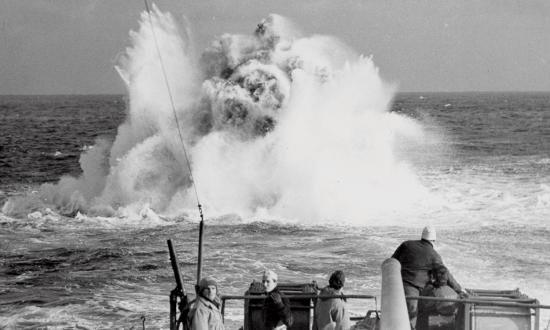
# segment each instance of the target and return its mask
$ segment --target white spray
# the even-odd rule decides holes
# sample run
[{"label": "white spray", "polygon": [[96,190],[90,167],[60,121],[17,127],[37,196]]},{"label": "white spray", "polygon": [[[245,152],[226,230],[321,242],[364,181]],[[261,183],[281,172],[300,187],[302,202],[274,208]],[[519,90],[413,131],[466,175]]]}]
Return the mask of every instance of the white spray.
[{"label": "white spray", "polygon": [[[397,204],[400,216],[428,194],[406,162],[398,160],[393,152],[397,136],[406,136],[409,141],[422,139],[422,129],[412,119],[388,112],[395,89],[383,81],[371,58],[360,56],[334,38],[323,36],[305,37],[284,18],[274,14],[262,21],[252,35],[222,35],[196,60],[189,39],[189,32],[180,30],[171,16],[152,7],[152,23],[174,97],[175,110],[182,127],[199,195],[208,215],[238,214],[244,218],[277,218],[310,223],[336,220],[359,224],[375,223],[380,217],[393,214]],[[128,88],[129,100],[127,116],[111,146],[100,142],[81,159],[83,174],[80,178],[64,178],[56,185],[42,189],[52,203],[89,213],[111,215],[121,209],[149,207],[160,213],[173,216],[194,209],[196,204],[176,126],[153,37],[149,17],[144,12],[138,32],[131,32],[132,46],[127,49],[117,68]]]}]

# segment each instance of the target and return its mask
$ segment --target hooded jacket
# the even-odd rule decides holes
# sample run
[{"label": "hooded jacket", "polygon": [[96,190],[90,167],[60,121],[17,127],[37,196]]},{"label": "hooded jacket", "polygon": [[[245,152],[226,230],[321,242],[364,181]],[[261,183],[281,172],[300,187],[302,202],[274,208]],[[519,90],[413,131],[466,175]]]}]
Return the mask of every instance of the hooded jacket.
[{"label": "hooded jacket", "polygon": [[203,297],[199,296],[195,303],[194,309],[190,312],[190,318],[191,330],[224,330],[223,319],[221,313],[218,308],[218,306],[211,301]]},{"label": "hooded jacket", "polygon": [[[403,282],[413,286],[419,289],[423,289],[430,281],[429,271],[437,265],[444,265],[441,256],[435,251],[431,242],[427,240],[422,239],[420,240],[411,240],[403,242],[396,250],[392,256],[400,262],[401,266],[401,274]],[[457,292],[461,292],[461,287],[452,276],[449,272],[449,278],[448,285]]]},{"label": "hooded jacket", "polygon": [[341,295],[341,290],[337,290],[328,286],[321,290],[315,309],[315,320],[313,330],[347,330],[351,327],[349,315],[345,302],[343,298],[323,298],[323,295]]}]

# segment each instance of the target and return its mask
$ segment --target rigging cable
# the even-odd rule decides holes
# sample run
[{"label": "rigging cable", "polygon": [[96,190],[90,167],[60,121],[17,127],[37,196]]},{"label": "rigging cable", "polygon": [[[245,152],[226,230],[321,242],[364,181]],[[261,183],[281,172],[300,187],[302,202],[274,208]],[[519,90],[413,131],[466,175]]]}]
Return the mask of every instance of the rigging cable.
[{"label": "rigging cable", "polygon": [[188,155],[183,138],[178,118],[176,112],[174,101],[167,75],[162,56],[156,36],[151,13],[148,2],[148,0],[144,0],[146,9],[149,19],[149,21],[155,46],[160,63],[171,106],[178,132],[179,137],[183,150],[190,177],[191,183],[193,187],[198,208],[200,216],[199,235],[198,258],[196,288],[197,289],[201,277],[202,267],[202,240],[203,236],[204,220],[202,208],[199,198],[195,181],[193,175]]}]

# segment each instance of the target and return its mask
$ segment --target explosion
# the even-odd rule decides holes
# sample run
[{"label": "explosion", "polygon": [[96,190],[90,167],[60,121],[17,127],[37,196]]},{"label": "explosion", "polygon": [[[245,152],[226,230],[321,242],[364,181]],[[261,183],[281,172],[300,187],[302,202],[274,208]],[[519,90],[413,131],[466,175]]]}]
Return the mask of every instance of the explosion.
[{"label": "explosion", "polygon": [[[130,33],[132,46],[127,48],[116,68],[127,86],[129,98],[126,121],[119,127],[115,141],[98,140],[95,146],[83,154],[80,161],[83,173],[79,178],[65,176],[56,184],[43,185],[40,192],[42,203],[68,214],[83,213],[111,216],[149,208],[158,213],[175,216],[193,210],[196,204],[192,176],[202,203],[209,215],[238,214],[242,217],[284,218],[307,222],[321,222],[339,219],[355,223],[362,223],[392,210],[397,203],[402,208],[414,205],[426,192],[406,162],[397,159],[393,153],[396,136],[405,136],[410,141],[422,139],[422,128],[412,119],[389,112],[395,88],[382,80],[372,58],[361,56],[333,37],[313,35],[306,38],[289,20],[273,14],[264,19],[250,35],[225,34],[216,39],[200,56],[195,56],[189,30],[181,29],[172,16],[153,7],[152,12],[141,14],[140,29]],[[12,199],[4,207],[5,213],[18,213],[18,202]],[[193,173],[188,171],[187,156]]]}]

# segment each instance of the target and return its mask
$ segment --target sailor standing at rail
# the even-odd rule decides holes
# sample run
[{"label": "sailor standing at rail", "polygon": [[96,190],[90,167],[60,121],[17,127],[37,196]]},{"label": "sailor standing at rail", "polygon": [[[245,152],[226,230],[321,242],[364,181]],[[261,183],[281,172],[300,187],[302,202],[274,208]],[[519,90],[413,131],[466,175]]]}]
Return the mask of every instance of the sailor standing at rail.
[{"label": "sailor standing at rail", "polygon": [[[421,240],[411,240],[403,242],[396,250],[392,256],[400,262],[401,266],[401,273],[405,294],[405,296],[409,296],[416,297],[420,296],[420,292],[430,281],[430,276],[429,272],[437,266],[443,264],[442,258],[435,250],[433,246],[436,239],[436,230],[431,226],[426,226],[422,232]],[[418,311],[418,300],[414,299],[410,299],[406,301],[410,322],[412,330],[416,329],[416,323]],[[457,292],[462,292],[462,288],[449,272],[448,285]]]},{"label": "sailor standing at rail", "polygon": [[[315,316],[313,330],[347,330],[351,328],[349,312],[346,305],[346,300],[343,296],[342,289],[343,289],[345,281],[344,271],[338,270],[331,274],[329,281],[329,285],[322,289],[319,295],[319,299],[315,307]],[[335,297],[327,298],[323,296],[341,296],[343,297]]]},{"label": "sailor standing at rail", "polygon": [[267,297],[264,301],[263,310],[263,322],[266,330],[284,330],[293,325],[293,318],[291,313],[289,300],[285,297],[283,293],[278,290],[277,283],[278,277],[276,273],[270,270],[266,270],[263,275],[262,282],[265,288]]},{"label": "sailor standing at rail", "polygon": [[205,277],[199,282],[198,295],[194,305],[189,315],[190,321],[190,330],[224,330],[223,319],[219,308],[220,304],[220,301],[217,282],[213,278]]}]

